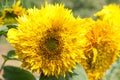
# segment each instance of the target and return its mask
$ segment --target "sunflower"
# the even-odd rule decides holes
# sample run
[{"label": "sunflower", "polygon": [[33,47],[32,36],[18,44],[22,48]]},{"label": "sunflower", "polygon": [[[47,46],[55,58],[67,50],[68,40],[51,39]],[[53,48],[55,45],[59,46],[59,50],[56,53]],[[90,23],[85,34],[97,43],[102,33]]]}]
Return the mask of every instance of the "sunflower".
[{"label": "sunflower", "polygon": [[85,27],[79,27],[80,23],[84,23],[86,21],[82,21],[82,19],[78,18],[74,18],[72,13],[71,10],[64,8],[64,5],[60,4],[51,5],[46,3],[46,5],[41,7],[41,9],[35,9],[37,8],[29,9],[27,11],[27,15],[25,14],[17,19],[19,23],[17,29],[11,29],[8,31],[7,38],[10,43],[13,44],[16,50],[16,52],[19,58],[23,60],[22,67],[32,71],[40,73],[41,71],[44,75],[49,76],[51,76],[50,75],[58,77],[60,75],[66,76],[65,75],[66,71],[72,72],[72,68],[75,68],[76,66],[76,62],[77,62],[82,58],[84,58],[84,56],[82,52],[82,49],[80,49],[85,43],[85,38],[84,36],[87,31],[83,28]]},{"label": "sunflower", "polygon": [[119,35],[120,37],[120,31],[110,24],[104,21],[99,20],[95,21],[92,25],[88,26],[91,27],[91,28],[87,34],[86,33],[87,42],[86,46],[84,48],[85,57],[88,59],[83,59],[81,62],[81,63],[85,69],[88,75],[89,80],[99,80],[100,77],[104,77],[104,72],[108,69],[109,69],[111,65],[115,62],[119,52],[120,40]]},{"label": "sunflower", "polygon": [[2,12],[1,20],[2,19],[5,25],[6,24],[10,24],[17,23],[16,19],[14,18],[17,17],[16,13],[15,15],[12,9],[10,8],[5,8]]},{"label": "sunflower", "polygon": [[7,8],[3,9],[1,19],[3,20],[4,24],[13,24],[17,23],[16,19],[14,18],[18,18],[16,17],[23,15],[23,13],[26,13],[24,7],[23,9],[20,5],[20,1],[19,1],[14,5],[13,4],[12,8]]},{"label": "sunflower", "polygon": [[109,4],[111,5],[104,6],[102,10],[97,12],[95,15],[96,16],[97,16],[102,20],[108,21],[110,23],[116,26],[115,27],[117,26],[120,27],[120,21],[119,23],[120,19],[120,14],[119,16],[120,12],[120,5],[114,4]]}]

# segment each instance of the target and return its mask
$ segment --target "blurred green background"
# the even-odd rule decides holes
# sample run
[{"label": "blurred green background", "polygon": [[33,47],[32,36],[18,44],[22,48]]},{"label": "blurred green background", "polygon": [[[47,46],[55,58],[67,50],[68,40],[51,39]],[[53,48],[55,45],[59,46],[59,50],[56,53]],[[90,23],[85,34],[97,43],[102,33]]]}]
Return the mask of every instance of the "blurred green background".
[{"label": "blurred green background", "polygon": [[[70,9],[72,9],[73,12],[75,16],[79,16],[78,15],[82,17],[93,17],[93,14],[97,11],[101,9],[103,5],[106,5],[111,3],[115,3],[119,4],[120,2],[120,0],[21,0],[22,2],[22,6],[26,8],[30,8],[36,6],[37,8],[41,8],[39,7],[45,3],[45,2],[54,3],[62,3],[66,5],[64,6]],[[14,4],[17,0],[0,0],[0,8],[2,11],[2,8],[10,6]]]},{"label": "blurred green background", "polygon": [[[93,14],[98,11],[101,10],[104,5],[107,5],[113,3],[119,4],[120,2],[120,0],[21,0],[22,4],[23,7],[28,8],[33,8],[34,6],[38,8],[40,8],[42,4],[43,6],[45,2],[56,4],[54,3],[62,3],[64,4],[66,8],[72,9],[73,12],[75,17],[78,16],[83,17],[81,18],[90,17],[94,18]],[[118,57],[118,60],[111,66],[111,70],[108,70],[106,73],[106,75],[105,80],[120,80],[120,60]],[[12,6],[14,4],[16,4],[14,3],[18,1],[16,0],[0,0],[0,10],[1,12],[4,8]],[[0,39],[0,47],[2,43],[3,44],[7,44],[6,43],[5,39],[1,38]]]}]

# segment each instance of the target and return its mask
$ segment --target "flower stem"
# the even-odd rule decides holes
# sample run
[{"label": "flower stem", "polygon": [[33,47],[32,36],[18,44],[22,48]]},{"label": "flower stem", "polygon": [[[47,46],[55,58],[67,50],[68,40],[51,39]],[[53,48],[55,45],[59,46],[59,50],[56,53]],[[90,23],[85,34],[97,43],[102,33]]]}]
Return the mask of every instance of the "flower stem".
[{"label": "flower stem", "polygon": [[16,1],[17,0],[14,0],[13,5],[15,5]]},{"label": "flower stem", "polygon": [[41,80],[41,72],[40,75],[39,80]]},{"label": "flower stem", "polygon": [[6,0],[6,4],[4,5],[8,6],[8,1]]},{"label": "flower stem", "polygon": [[0,74],[2,70],[3,69],[5,64],[7,60],[4,60],[4,61],[0,69]]}]

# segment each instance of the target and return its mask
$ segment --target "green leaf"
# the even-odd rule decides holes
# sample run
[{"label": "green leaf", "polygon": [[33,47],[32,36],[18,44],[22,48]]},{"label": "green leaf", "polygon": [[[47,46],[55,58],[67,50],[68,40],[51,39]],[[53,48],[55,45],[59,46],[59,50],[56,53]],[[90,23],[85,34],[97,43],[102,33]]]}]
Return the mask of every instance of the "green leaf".
[{"label": "green leaf", "polygon": [[71,80],[88,80],[87,74],[86,73],[84,69],[81,65],[77,64],[76,67],[77,68],[72,71],[76,74],[78,75],[74,75]]},{"label": "green leaf", "polygon": [[14,57],[15,55],[15,50],[10,50],[7,55],[9,57]]},{"label": "green leaf", "polygon": [[115,63],[113,65],[112,63],[111,69],[106,71],[106,74],[104,78],[106,80],[120,80],[120,57],[117,57],[117,59]]},{"label": "green leaf", "polygon": [[10,24],[6,26],[8,29],[15,28],[17,27],[17,24]]},{"label": "green leaf", "polygon": [[33,76],[31,72],[30,74],[30,72],[20,68],[12,66],[5,66],[4,68],[4,72],[3,76],[5,79],[6,80],[36,80],[34,76]]},{"label": "green leaf", "polygon": [[3,55],[1,56],[5,59],[3,60],[15,60],[22,61],[14,57],[15,55],[15,50],[11,50],[6,54],[8,55]]},{"label": "green leaf", "polygon": [[6,36],[8,29],[5,25],[1,26],[0,27],[0,36],[5,35]]},{"label": "green leaf", "polygon": [[10,57],[9,57],[5,55],[2,55],[3,59],[6,60],[12,60],[23,61],[19,59],[18,58]]},{"label": "green leaf", "polygon": [[6,61],[9,59],[6,55],[2,55],[2,58]]},{"label": "green leaf", "polygon": [[66,75],[66,80],[88,80],[87,75],[85,71],[82,67],[83,66],[81,66],[78,64],[76,64],[76,69],[73,69],[73,73],[71,73],[67,72]]}]

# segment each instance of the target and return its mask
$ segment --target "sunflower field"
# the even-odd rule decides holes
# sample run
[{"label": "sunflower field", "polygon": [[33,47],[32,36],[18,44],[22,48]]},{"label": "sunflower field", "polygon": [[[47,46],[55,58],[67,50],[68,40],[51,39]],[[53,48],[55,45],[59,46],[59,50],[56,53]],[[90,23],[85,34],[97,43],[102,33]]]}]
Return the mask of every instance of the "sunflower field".
[{"label": "sunflower field", "polygon": [[0,80],[120,80],[120,0],[0,0]]}]

